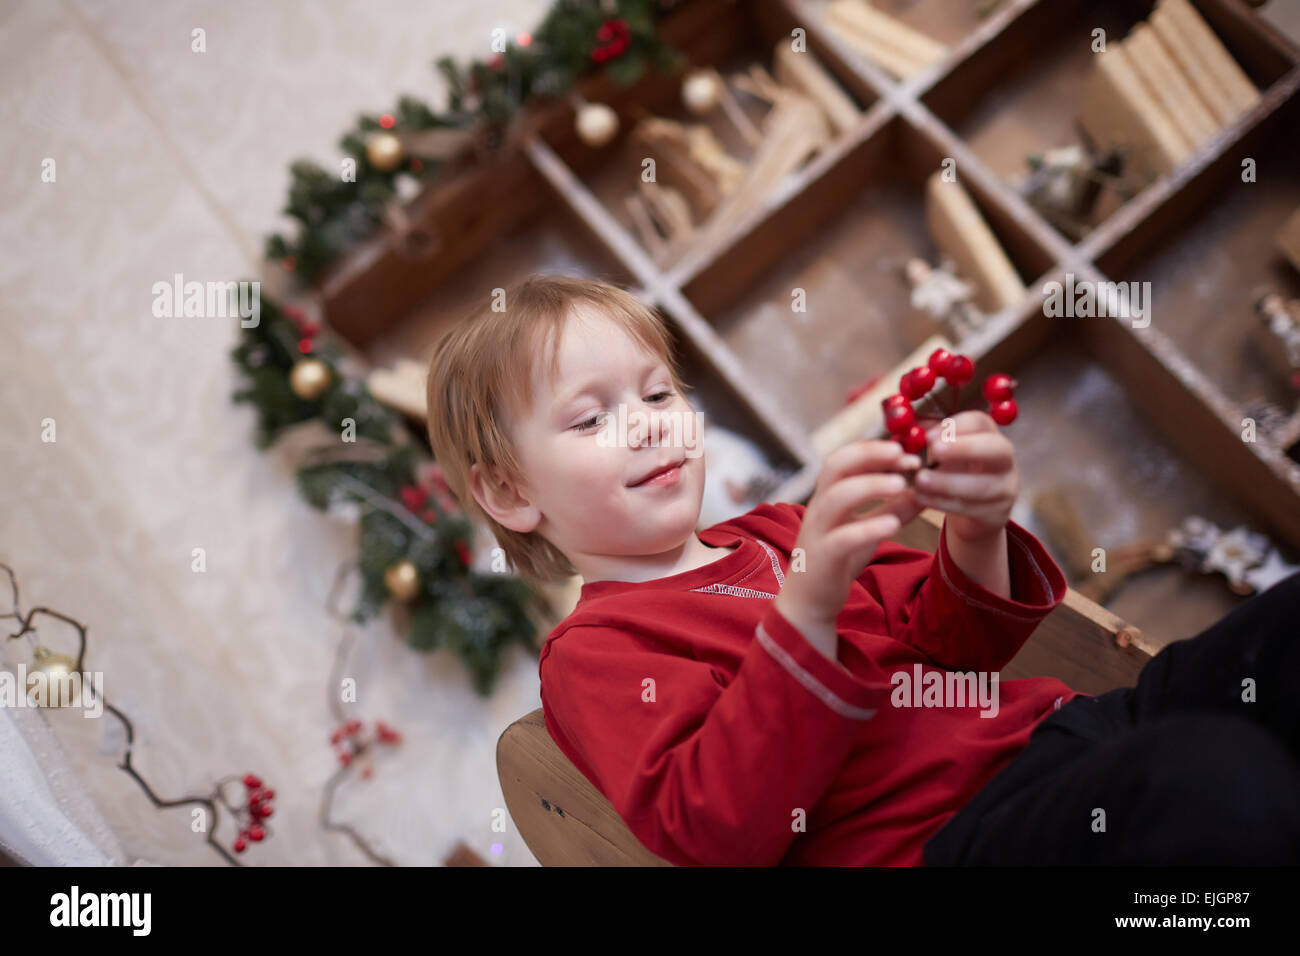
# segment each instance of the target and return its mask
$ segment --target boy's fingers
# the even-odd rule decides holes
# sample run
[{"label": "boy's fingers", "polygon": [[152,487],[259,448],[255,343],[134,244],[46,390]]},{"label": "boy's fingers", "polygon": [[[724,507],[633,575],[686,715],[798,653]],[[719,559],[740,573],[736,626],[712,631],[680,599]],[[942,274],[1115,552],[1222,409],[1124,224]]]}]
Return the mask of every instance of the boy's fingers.
[{"label": "boy's fingers", "polygon": [[916,488],[919,494],[961,499],[971,503],[996,500],[1005,497],[1009,492],[1007,474],[967,473],[946,472],[935,469],[927,469],[917,476]]},{"label": "boy's fingers", "polygon": [[818,483],[819,488],[830,486],[848,476],[860,472],[894,470],[903,470],[909,467],[908,459],[916,459],[911,466],[920,465],[917,456],[908,456],[897,442],[881,439],[873,439],[849,443],[834,450],[824,460]]},{"label": "boy's fingers", "polygon": [[851,475],[833,484],[824,494],[825,520],[830,528],[850,520],[852,512],[867,502],[877,499],[890,499],[907,491],[906,478],[895,472],[876,472],[864,474]]},{"label": "boy's fingers", "polygon": [[[987,432],[998,432],[998,426],[987,413],[976,409],[969,409],[950,416],[953,422],[952,431],[957,436],[972,435]],[[944,422],[940,421],[926,430],[927,438],[932,442],[938,442],[944,430]]]},{"label": "boy's fingers", "polygon": [[1014,445],[1001,433],[982,432],[963,436],[951,442],[936,441],[929,447],[932,459],[939,462],[980,466],[981,470],[993,472],[1010,470],[1014,463]]}]

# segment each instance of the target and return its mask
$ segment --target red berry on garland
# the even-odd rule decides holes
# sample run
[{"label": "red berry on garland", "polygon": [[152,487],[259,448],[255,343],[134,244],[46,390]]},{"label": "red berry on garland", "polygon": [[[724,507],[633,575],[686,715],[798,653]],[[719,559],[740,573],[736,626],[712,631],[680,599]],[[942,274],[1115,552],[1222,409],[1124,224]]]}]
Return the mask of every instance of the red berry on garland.
[{"label": "red berry on garland", "polygon": [[928,360],[928,367],[934,371],[939,377],[944,377],[950,362],[954,356],[951,352],[943,348],[939,348],[932,352]]},{"label": "red berry on garland", "polygon": [[258,807],[258,814],[262,819],[266,819],[272,816],[273,812],[273,807],[263,804]]},{"label": "red berry on garland", "polygon": [[243,837],[241,836],[234,841],[233,846],[234,851],[238,853],[242,853],[247,849],[247,844]]},{"label": "red berry on garland", "polygon": [[987,401],[993,403],[1011,400],[1018,382],[1005,373],[996,373],[985,380],[983,387],[983,394]]},{"label": "red berry on garland", "polygon": [[1018,408],[1014,400],[1006,400],[997,402],[990,407],[989,414],[996,423],[1001,426],[1008,425],[1014,421],[1018,414]]},{"label": "red berry on garland", "polygon": [[308,354],[313,350],[313,344],[311,338],[303,338],[298,343],[298,348],[301,353]]},{"label": "red berry on garland", "polygon": [[925,449],[927,442],[925,430],[919,425],[914,424],[903,435],[897,437],[904,451],[911,454],[918,454]]},{"label": "red berry on garland", "polygon": [[260,824],[253,824],[248,831],[249,838],[255,842],[259,842],[262,841],[265,835],[265,830]]},{"label": "red berry on garland", "polygon": [[275,790],[266,787],[262,794],[262,801],[269,801],[274,798]]},{"label": "red berry on garland", "polygon": [[408,484],[402,486],[399,490],[399,494],[405,507],[412,512],[417,512],[423,508],[428,498],[428,489]]},{"label": "red berry on garland", "polygon": [[248,774],[243,777],[243,782],[246,787],[250,789],[255,789],[261,787],[262,782],[259,778],[252,774]]},{"label": "red berry on garland", "polygon": [[950,359],[946,372],[943,377],[953,386],[960,387],[966,384],[973,378],[975,366],[973,362],[969,357],[962,355],[955,355]]},{"label": "red berry on garland", "polygon": [[909,404],[896,404],[885,410],[884,419],[887,428],[891,435],[898,436],[908,431],[916,422],[916,416],[913,407]]},{"label": "red berry on garland", "polygon": [[345,767],[349,766],[352,756],[350,752],[343,752],[338,755],[340,763]]},{"label": "red berry on garland", "polygon": [[464,565],[468,566],[472,561],[472,555],[465,540],[457,539],[455,545],[459,559]]},{"label": "red berry on garland", "polygon": [[898,405],[906,405],[910,404],[906,396],[900,393],[895,393],[882,400],[882,409],[887,410],[891,407]]},{"label": "red berry on garland", "polygon": [[437,516],[436,512],[432,509],[426,509],[422,514],[422,519],[427,523],[432,524],[436,522]]}]

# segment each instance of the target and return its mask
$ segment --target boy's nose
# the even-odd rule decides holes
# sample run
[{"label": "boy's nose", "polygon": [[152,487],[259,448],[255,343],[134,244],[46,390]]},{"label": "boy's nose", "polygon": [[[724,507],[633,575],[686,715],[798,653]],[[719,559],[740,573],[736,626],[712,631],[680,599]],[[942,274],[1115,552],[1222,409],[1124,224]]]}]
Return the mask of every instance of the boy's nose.
[{"label": "boy's nose", "polygon": [[657,445],[662,444],[664,434],[667,430],[668,417],[662,410],[642,409],[639,421],[634,422],[628,441],[632,447],[639,447],[643,445]]}]

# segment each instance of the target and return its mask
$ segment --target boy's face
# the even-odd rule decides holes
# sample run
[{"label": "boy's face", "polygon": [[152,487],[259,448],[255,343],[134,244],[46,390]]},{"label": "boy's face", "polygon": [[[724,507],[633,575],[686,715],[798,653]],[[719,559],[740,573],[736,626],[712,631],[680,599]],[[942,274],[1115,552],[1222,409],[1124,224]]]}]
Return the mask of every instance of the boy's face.
[{"label": "boy's face", "polygon": [[[661,555],[682,545],[696,529],[703,494],[702,419],[673,385],[669,369],[661,359],[647,352],[617,324],[583,303],[573,309],[561,332],[556,380],[551,381],[539,354],[533,373],[533,407],[527,419],[514,424],[513,437],[528,483],[509,506],[492,515],[505,526],[520,532],[537,531],[566,554],[585,578],[602,573],[602,558]],[[679,469],[661,482],[636,484],[653,472],[676,462]]]}]

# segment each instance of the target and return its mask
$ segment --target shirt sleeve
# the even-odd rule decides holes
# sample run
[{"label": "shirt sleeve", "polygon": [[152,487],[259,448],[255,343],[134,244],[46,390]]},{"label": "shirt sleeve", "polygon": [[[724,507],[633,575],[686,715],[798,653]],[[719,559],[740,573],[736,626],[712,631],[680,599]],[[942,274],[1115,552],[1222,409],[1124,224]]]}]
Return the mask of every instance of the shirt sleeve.
[{"label": "shirt sleeve", "polygon": [[934,554],[889,543],[881,547],[858,580],[884,607],[889,635],[915,648],[939,666],[952,670],[997,672],[1013,658],[1044,617],[1063,601],[1068,587],[1063,572],[1036,537],[1012,520],[1006,524],[1011,597],[1004,597],[975,582],[957,565],[947,547],[946,516]]},{"label": "shirt sleeve", "polygon": [[555,741],[611,803],[641,844],[674,865],[776,865],[802,830],[799,826],[830,787],[865,723],[888,704],[891,685],[883,672],[863,679],[821,654],[771,603],[740,666],[731,680],[707,663],[668,652],[643,638],[619,629],[578,625],[556,639],[542,665],[543,710]]}]

